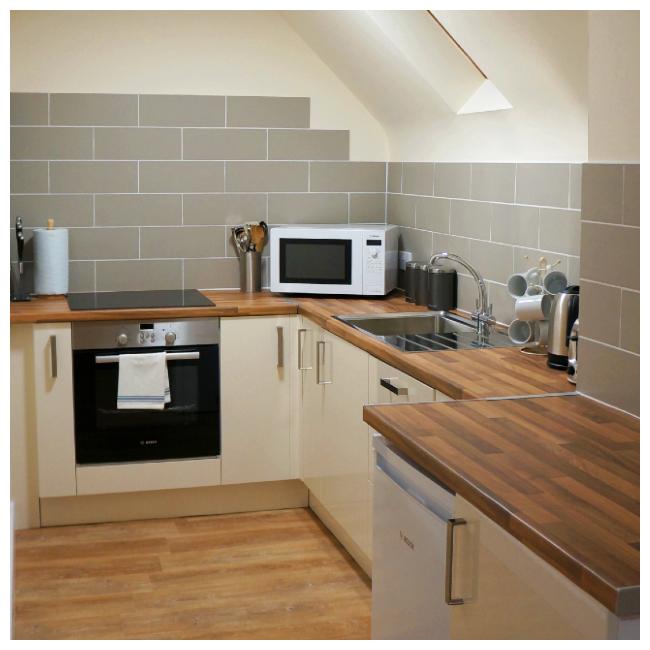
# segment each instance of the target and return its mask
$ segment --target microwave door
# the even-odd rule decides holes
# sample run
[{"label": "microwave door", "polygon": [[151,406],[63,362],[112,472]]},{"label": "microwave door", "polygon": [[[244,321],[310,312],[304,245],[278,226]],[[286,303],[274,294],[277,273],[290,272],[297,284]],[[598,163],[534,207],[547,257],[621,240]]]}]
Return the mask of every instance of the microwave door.
[{"label": "microwave door", "polygon": [[353,238],[306,238],[286,237],[279,240],[278,279],[282,290],[293,292],[344,293],[353,294],[362,292],[362,281],[358,261],[358,249]]}]

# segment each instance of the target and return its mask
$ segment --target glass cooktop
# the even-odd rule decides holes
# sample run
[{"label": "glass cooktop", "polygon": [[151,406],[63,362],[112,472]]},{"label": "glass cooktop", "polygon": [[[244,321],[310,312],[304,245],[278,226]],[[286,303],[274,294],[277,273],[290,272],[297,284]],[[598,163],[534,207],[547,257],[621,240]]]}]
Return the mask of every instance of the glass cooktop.
[{"label": "glass cooktop", "polygon": [[195,289],[188,290],[165,290],[110,292],[92,293],[70,293],[67,298],[69,307],[72,310],[134,309],[151,308],[166,308],[205,307],[214,306],[213,302]]}]

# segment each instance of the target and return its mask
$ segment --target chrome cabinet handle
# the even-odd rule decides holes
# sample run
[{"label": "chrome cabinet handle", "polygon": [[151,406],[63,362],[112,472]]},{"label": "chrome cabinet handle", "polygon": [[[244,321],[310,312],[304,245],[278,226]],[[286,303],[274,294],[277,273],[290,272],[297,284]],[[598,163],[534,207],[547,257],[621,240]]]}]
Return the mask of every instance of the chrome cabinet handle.
[{"label": "chrome cabinet handle", "polygon": [[51,378],[56,379],[58,375],[58,370],[57,347],[57,339],[56,335],[52,335],[49,337],[50,345],[51,367]]},{"label": "chrome cabinet handle", "polygon": [[317,384],[324,385],[331,384],[333,380],[321,380],[321,357],[324,366],[325,360],[325,341],[317,341],[317,370],[316,375]]},{"label": "chrome cabinet handle", "polygon": [[304,366],[304,348],[307,330],[308,329],[298,329],[298,370],[310,370],[313,368],[310,366]]},{"label": "chrome cabinet handle", "polygon": [[380,378],[380,385],[396,395],[403,396],[408,395],[408,387],[398,387],[393,384],[389,378]]},{"label": "chrome cabinet handle", "polygon": [[283,332],[284,328],[281,326],[277,326],[277,352],[278,356],[277,363],[277,368],[284,368],[284,337]]},{"label": "chrome cabinet handle", "polygon": [[452,583],[453,561],[454,539],[454,531],[455,527],[464,525],[468,522],[461,518],[451,518],[447,520],[447,535],[446,554],[445,577],[445,600],[448,605],[460,605],[464,604],[464,598],[452,598]]}]

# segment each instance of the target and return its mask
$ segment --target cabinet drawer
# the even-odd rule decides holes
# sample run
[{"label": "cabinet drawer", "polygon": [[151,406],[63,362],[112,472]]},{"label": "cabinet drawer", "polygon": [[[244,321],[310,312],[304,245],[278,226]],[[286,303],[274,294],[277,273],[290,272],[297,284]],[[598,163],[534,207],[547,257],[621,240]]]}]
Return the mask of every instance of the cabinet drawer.
[{"label": "cabinet drawer", "polygon": [[220,484],[221,462],[219,458],[208,458],[177,461],[80,466],[76,467],[77,495],[83,495],[130,492],[153,490],[187,488],[213,486]]},{"label": "cabinet drawer", "polygon": [[403,372],[392,367],[382,361],[378,361],[377,366],[376,386],[378,403],[405,403],[432,402],[436,401],[436,390],[426,385]]}]

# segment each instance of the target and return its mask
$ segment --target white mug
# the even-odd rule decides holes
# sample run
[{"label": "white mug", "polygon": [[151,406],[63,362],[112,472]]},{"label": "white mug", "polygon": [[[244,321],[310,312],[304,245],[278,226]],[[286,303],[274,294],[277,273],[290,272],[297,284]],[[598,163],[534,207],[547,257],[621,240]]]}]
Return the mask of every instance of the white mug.
[{"label": "white mug", "polygon": [[528,269],[524,275],[525,275],[528,285],[541,285],[541,274],[539,268],[534,267],[529,269]]},{"label": "white mug", "polygon": [[547,273],[543,281],[545,290],[551,294],[556,294],[560,293],[566,289],[568,285],[568,281],[566,275],[559,271],[552,271]]},{"label": "white mug", "polygon": [[536,339],[540,346],[546,346],[548,342],[548,337],[549,325],[548,321],[540,321],[536,323],[538,329],[538,333]]},{"label": "white mug", "polygon": [[515,306],[515,312],[517,319],[525,321],[533,321],[546,320],[549,316],[553,300],[552,296],[547,294],[539,294],[537,295],[528,295],[517,298]]},{"label": "white mug", "polygon": [[526,291],[525,295],[528,296],[536,296],[545,292],[543,286],[539,285],[529,285]]},{"label": "white mug", "polygon": [[535,330],[533,323],[515,318],[510,324],[508,328],[508,335],[515,344],[522,345],[532,341],[535,337]]},{"label": "white mug", "polygon": [[507,285],[507,290],[511,297],[516,298],[524,296],[528,287],[528,283],[525,274],[519,273],[515,273],[508,278]]}]

